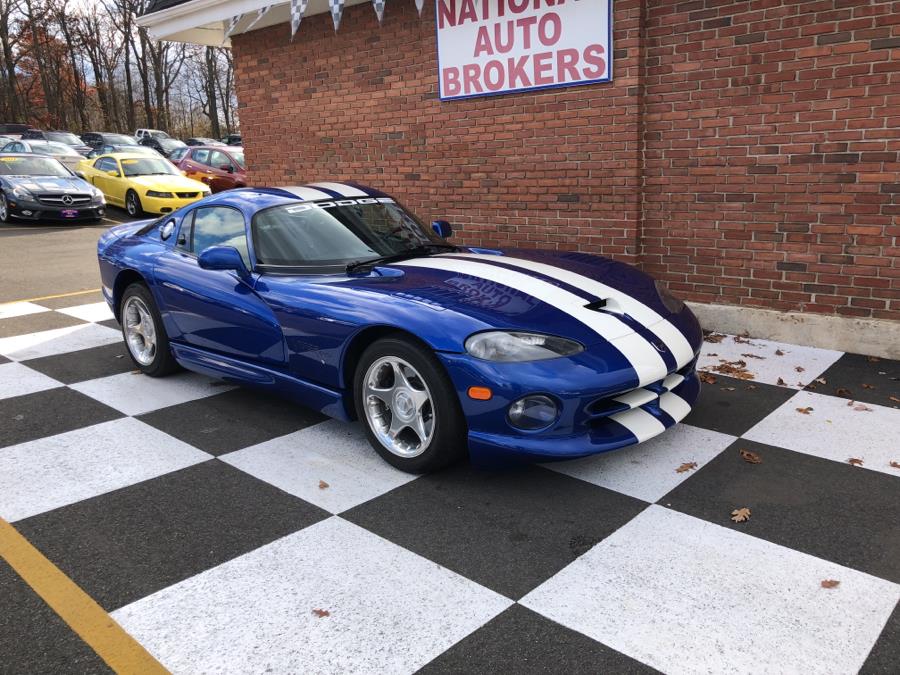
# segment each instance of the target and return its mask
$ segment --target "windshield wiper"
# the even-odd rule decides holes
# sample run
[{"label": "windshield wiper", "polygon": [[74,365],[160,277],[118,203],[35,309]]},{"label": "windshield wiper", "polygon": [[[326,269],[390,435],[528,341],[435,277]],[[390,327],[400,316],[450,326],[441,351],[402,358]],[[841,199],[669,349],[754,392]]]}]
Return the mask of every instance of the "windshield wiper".
[{"label": "windshield wiper", "polygon": [[411,258],[430,255],[438,252],[459,250],[458,247],[451,244],[435,243],[430,243],[413,247],[404,251],[368,259],[355,261],[346,265],[346,272],[349,273],[356,271],[364,267],[397,262]]}]

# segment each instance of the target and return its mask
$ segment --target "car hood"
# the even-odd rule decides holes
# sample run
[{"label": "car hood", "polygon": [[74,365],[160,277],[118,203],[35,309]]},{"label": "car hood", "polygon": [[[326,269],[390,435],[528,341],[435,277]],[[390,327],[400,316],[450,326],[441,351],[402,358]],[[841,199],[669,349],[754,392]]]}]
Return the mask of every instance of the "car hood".
[{"label": "car hood", "polygon": [[205,191],[209,188],[204,184],[184,176],[176,175],[148,175],[142,176],[129,177],[129,181],[134,185],[157,191]]},{"label": "car hood", "polygon": [[75,176],[69,177],[35,176],[4,176],[3,180],[11,186],[26,189],[32,192],[46,193],[89,192],[92,190],[87,182]]}]

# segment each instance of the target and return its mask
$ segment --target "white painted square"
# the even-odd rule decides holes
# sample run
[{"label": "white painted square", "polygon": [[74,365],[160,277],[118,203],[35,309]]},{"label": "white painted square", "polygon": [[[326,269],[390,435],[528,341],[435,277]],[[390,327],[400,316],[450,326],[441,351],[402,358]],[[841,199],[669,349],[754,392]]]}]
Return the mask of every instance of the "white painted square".
[{"label": "white painted square", "polygon": [[63,386],[63,384],[20,363],[11,362],[4,364],[0,364],[0,399],[15,397],[34,393],[57,387]]},{"label": "white painted square", "polygon": [[[837,397],[802,391],[796,394],[743,435],[747,439],[841,462],[854,458],[863,460],[863,467],[897,476],[898,470],[890,466],[890,461],[900,461],[900,410],[868,403],[853,402]],[[798,408],[812,408],[808,414],[798,413]]]},{"label": "white painted square", "polygon": [[118,489],[208,460],[211,456],[135,419],[124,418],[0,449],[0,516],[9,521],[15,521]]},{"label": "white painted square", "polygon": [[[512,601],[347,521],[332,517],[114,611],[112,616],[168,669],[176,673],[412,673],[511,605]],[[329,615],[318,617],[313,610],[325,610]]]},{"label": "white painted square", "polygon": [[119,331],[95,324],[82,324],[73,326],[4,338],[0,338],[0,354],[15,360],[24,360],[49,356],[110,344],[122,340],[122,336]]},{"label": "white painted square", "polygon": [[[521,604],[664,672],[671,673],[856,673],[863,663],[900,596],[899,585],[708,522],[653,505],[525,597]],[[819,584],[827,578],[840,581],[838,588],[825,589]]]},{"label": "white painted square", "polygon": [[137,371],[133,371],[103,378],[86,381],[71,385],[70,387],[127,415],[138,415],[169,406],[203,398],[231,390],[234,386],[223,386],[221,381],[190,372],[183,372],[162,378],[154,378],[146,376]]},{"label": "white painted square", "polygon": [[[225,455],[219,459],[245,472],[333,513],[339,513],[383,494],[399,486],[414,480],[417,476],[397,470],[381,459],[368,442],[360,425],[330,420],[305,429]],[[328,486],[319,487],[322,480]]]},{"label": "white painted square", "polygon": [[[571,461],[550,463],[546,464],[546,468],[649,502],[655,502],[692,475],[737,439],[733,436],[680,423],[653,439],[623,449]],[[696,468],[679,473],[675,471],[684,464],[695,462]]]},{"label": "white painted square", "polygon": [[115,318],[108,304],[104,301],[100,302],[87,304],[70,307],[57,310],[59,312],[85,321],[94,322],[100,322]]},{"label": "white painted square", "polygon": [[13,302],[0,304],[0,319],[10,318],[49,311],[51,310],[31,302]]},{"label": "white painted square", "polygon": [[[734,336],[726,335],[720,343],[703,342],[698,363],[698,369],[713,372],[712,368],[720,365],[722,360],[731,362],[742,360],[746,362],[746,370],[754,375],[753,381],[777,385],[780,377],[786,387],[801,389],[812,382],[844,354],[839,351],[802,346],[748,337],[750,344],[734,342]],[[760,358],[744,355],[751,354]],[[777,355],[780,350],[784,355]]]}]

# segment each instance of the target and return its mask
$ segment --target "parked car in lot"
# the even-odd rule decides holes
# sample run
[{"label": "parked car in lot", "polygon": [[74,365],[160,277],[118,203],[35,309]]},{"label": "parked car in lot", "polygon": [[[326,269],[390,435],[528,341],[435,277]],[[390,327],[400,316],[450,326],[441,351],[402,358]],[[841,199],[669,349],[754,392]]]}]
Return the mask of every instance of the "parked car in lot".
[{"label": "parked car in lot", "polygon": [[79,137],[72,133],[61,131],[44,131],[36,129],[31,129],[22,134],[21,140],[42,140],[65,144],[71,147],[80,154],[85,155],[91,150],[91,147],[83,142]]},{"label": "parked car in lot", "polygon": [[704,339],[695,316],[661,284],[632,266],[595,255],[560,251],[470,249],[449,244],[450,224],[439,220],[427,229],[387,194],[356,184],[326,182],[300,187],[238,189],[214,195],[155,221],[117,226],[100,236],[98,254],[104,295],[122,326],[127,348],[137,367],[148,376],[163,376],[180,366],[229,381],[279,392],[338,419],[359,418],[372,446],[389,464],[412,473],[433,470],[468,454],[480,460],[545,460],[581,457],[642,442],[669,429],[688,414],[700,391],[694,365]]},{"label": "parked car in lot", "polygon": [[87,146],[96,147],[101,145],[132,146],[137,147],[139,144],[135,138],[129,135],[125,134],[101,132],[87,132],[81,135],[81,139]]},{"label": "parked car in lot", "polygon": [[140,128],[134,133],[134,138],[139,141],[143,139],[153,137],[153,138],[166,139],[171,138],[170,135],[163,131],[154,129]]},{"label": "parked car in lot", "polygon": [[242,145],[242,138],[241,134],[229,134],[220,140],[227,145],[239,146]]},{"label": "parked car in lot", "polygon": [[103,144],[94,148],[87,155],[88,158],[94,158],[103,155],[123,152],[128,153],[138,154],[155,157],[161,157],[160,153],[152,148],[144,146],[138,144],[134,145],[119,145]]},{"label": "parked car in lot", "polygon": [[243,148],[238,146],[198,146],[179,152],[180,157],[170,156],[170,160],[189,177],[209,185],[214,193],[234,188],[246,186],[246,173]]},{"label": "parked car in lot", "polygon": [[0,221],[7,222],[12,218],[27,220],[101,220],[105,212],[105,200],[102,192],[75,175],[54,158],[35,154],[18,154],[2,153],[0,157]]},{"label": "parked car in lot", "polygon": [[18,123],[0,123],[0,135],[6,135],[18,138],[26,131],[33,128],[31,125]]},{"label": "parked car in lot", "polygon": [[140,145],[146,147],[152,148],[165,157],[167,157],[174,151],[180,148],[188,147],[182,141],[170,138],[158,138],[151,136],[147,136],[140,140]]},{"label": "parked car in lot", "polygon": [[110,204],[124,207],[131,216],[138,216],[144,213],[165,214],[192,203],[210,194],[210,188],[199,182],[186,177],[169,161],[161,157],[154,157],[133,153],[116,153],[82,161],[78,171],[88,182],[101,190]]},{"label": "parked car in lot", "polygon": [[55,158],[72,171],[76,170],[83,156],[70,146],[65,144],[42,140],[26,141],[18,140],[7,144],[0,149],[0,152],[9,153],[31,153],[50,156]]},{"label": "parked car in lot", "polygon": [[228,144],[209,138],[201,137],[193,137],[184,140],[185,144],[189,146],[223,146]]}]

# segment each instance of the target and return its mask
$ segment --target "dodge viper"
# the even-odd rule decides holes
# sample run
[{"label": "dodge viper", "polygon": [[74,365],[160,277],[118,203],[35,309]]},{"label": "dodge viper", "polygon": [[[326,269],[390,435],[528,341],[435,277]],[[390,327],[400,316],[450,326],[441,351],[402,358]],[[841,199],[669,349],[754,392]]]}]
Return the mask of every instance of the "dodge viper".
[{"label": "dodge viper", "polygon": [[145,212],[152,214],[164,214],[173,212],[210,194],[210,188],[204,184],[186,177],[169,161],[161,157],[154,157],[136,153],[114,153],[80,161],[78,172],[87,181],[101,190],[110,204],[124,207],[131,216],[138,216]]},{"label": "dodge viper", "polygon": [[580,457],[638,443],[662,432],[687,416],[700,391],[694,363],[703,337],[694,315],[661,284],[627,264],[589,254],[530,250],[495,250],[451,245],[449,223],[437,220],[427,229],[390,196],[358,184],[325,182],[299,187],[238,189],[214,195],[156,220],[122,225],[106,231],[98,243],[103,293],[120,323],[131,358],[145,375],[162,376],[182,367],[240,384],[270,389],[339,419],[359,419],[372,446],[388,463],[410,472],[430,471],[467,454],[482,463],[523,459],[547,460]]}]

